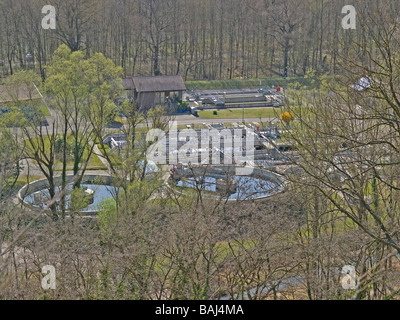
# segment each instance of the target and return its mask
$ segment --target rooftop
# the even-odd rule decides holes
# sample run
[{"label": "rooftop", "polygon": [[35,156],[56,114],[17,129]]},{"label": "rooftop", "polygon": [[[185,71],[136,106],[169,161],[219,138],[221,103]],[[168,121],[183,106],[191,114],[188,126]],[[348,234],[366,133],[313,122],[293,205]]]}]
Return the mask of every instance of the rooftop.
[{"label": "rooftop", "polygon": [[17,86],[12,86],[0,85],[0,103],[15,102],[27,101],[34,100],[42,99],[43,97],[38,89],[35,84],[31,83],[22,84]]},{"label": "rooftop", "polygon": [[[132,79],[134,87],[137,92],[161,92],[182,91],[186,91],[186,87],[181,76],[142,76],[138,77],[133,77]],[[125,85],[129,87],[129,81],[125,80]]]}]

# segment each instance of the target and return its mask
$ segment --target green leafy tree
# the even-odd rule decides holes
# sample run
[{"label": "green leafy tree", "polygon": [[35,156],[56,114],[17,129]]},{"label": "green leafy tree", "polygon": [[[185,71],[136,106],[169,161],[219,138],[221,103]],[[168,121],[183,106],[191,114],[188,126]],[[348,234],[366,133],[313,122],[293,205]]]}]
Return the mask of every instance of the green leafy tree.
[{"label": "green leafy tree", "polygon": [[[63,125],[62,137],[63,141],[63,148],[62,187],[65,188],[67,181],[66,177],[67,173],[68,143],[69,137],[72,137],[73,173],[75,176],[81,171],[82,178],[95,147],[94,139],[101,140],[104,134],[104,130],[116,108],[113,102],[119,85],[122,69],[115,67],[111,60],[107,59],[101,54],[95,54],[91,59],[85,59],[83,53],[79,51],[73,52],[65,45],[61,45],[54,54],[52,61],[48,68],[48,75],[45,86],[47,93],[51,98]],[[80,178],[76,184],[78,188],[80,184]]]}]

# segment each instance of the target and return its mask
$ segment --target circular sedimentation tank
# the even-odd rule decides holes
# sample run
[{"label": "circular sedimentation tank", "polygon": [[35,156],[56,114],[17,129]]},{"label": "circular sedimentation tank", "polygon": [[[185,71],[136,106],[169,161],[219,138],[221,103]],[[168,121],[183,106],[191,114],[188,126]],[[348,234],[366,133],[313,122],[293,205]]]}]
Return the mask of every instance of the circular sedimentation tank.
[{"label": "circular sedimentation tank", "polygon": [[[113,186],[111,176],[105,175],[87,175],[83,177],[81,184],[82,200],[88,205],[79,211],[84,214],[88,215],[97,214],[99,204],[105,200],[115,197],[118,192],[118,187]],[[44,208],[50,200],[48,188],[48,183],[47,179],[42,179],[30,183],[21,188],[18,193],[18,198],[25,206],[35,208]],[[70,207],[70,203],[72,186],[70,186],[66,196],[66,200],[67,212]],[[61,177],[55,178],[55,182],[58,186],[56,190],[58,194],[61,190]],[[73,181],[74,176],[67,176],[67,183]]]},{"label": "circular sedimentation tank", "polygon": [[[284,185],[282,177],[272,172],[262,169],[246,167],[247,174],[243,175],[238,174],[238,172],[243,172],[243,167],[228,166],[217,167],[201,167],[189,169],[185,168],[175,169],[171,177],[170,183],[184,191],[188,189],[200,188],[206,192],[205,194],[213,197],[227,199],[228,201],[247,200],[257,200],[267,198],[283,191]],[[83,177],[81,185],[82,193],[87,201],[87,206],[79,211],[85,215],[91,216],[97,214],[99,206],[104,200],[115,198],[119,191],[119,188],[113,185],[111,176],[105,175],[87,175]],[[50,199],[48,189],[48,183],[47,179],[42,179],[30,183],[21,188],[18,193],[18,200],[26,206],[38,209],[45,207]],[[68,210],[72,192],[68,192],[66,197]],[[56,185],[61,185],[61,177],[57,177],[55,180]],[[74,176],[67,176],[67,184],[73,180]],[[61,187],[57,187],[57,193],[61,191]]]},{"label": "circular sedimentation tank", "polygon": [[225,166],[227,167],[202,167],[189,169],[185,168],[175,169],[171,175],[172,184],[179,188],[186,189],[200,189],[207,192],[208,195],[229,200],[252,200],[263,199],[271,196],[283,191],[283,179],[278,175],[269,171],[261,169],[248,167],[244,171],[249,173],[245,175],[241,175],[236,172],[243,172],[243,167]]}]

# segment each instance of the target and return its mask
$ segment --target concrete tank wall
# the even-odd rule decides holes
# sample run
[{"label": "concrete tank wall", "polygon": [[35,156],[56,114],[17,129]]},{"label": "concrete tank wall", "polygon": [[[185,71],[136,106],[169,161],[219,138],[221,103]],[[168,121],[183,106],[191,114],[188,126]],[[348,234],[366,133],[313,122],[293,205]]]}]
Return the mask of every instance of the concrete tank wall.
[{"label": "concrete tank wall", "polygon": [[[47,179],[40,180],[34,181],[22,187],[19,191],[17,195],[19,201],[28,207],[35,208],[32,204],[25,201],[24,200],[27,196],[38,191],[49,188],[49,184]],[[107,175],[85,175],[82,180],[81,184],[93,184],[95,183],[101,185],[112,185],[112,177]],[[57,186],[61,184],[62,177],[60,176],[54,178],[54,182]],[[71,183],[75,176],[67,176],[67,184]],[[94,212],[85,212],[87,215],[94,214]]]}]

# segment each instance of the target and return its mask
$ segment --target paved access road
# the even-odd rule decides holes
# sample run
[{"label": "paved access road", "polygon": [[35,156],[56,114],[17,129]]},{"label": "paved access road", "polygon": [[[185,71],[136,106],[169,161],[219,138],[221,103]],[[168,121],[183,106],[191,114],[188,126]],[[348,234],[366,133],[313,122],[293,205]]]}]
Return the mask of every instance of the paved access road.
[{"label": "paved access road", "polygon": [[[205,124],[222,123],[238,123],[242,122],[242,118],[233,118],[219,119],[215,119],[196,117],[192,115],[184,114],[182,115],[177,115],[174,117],[178,124],[178,125],[193,124],[200,124],[207,123]],[[278,119],[276,118],[261,118],[262,123],[263,122],[269,122],[278,121]],[[245,122],[260,122],[260,118],[245,118]]]}]

